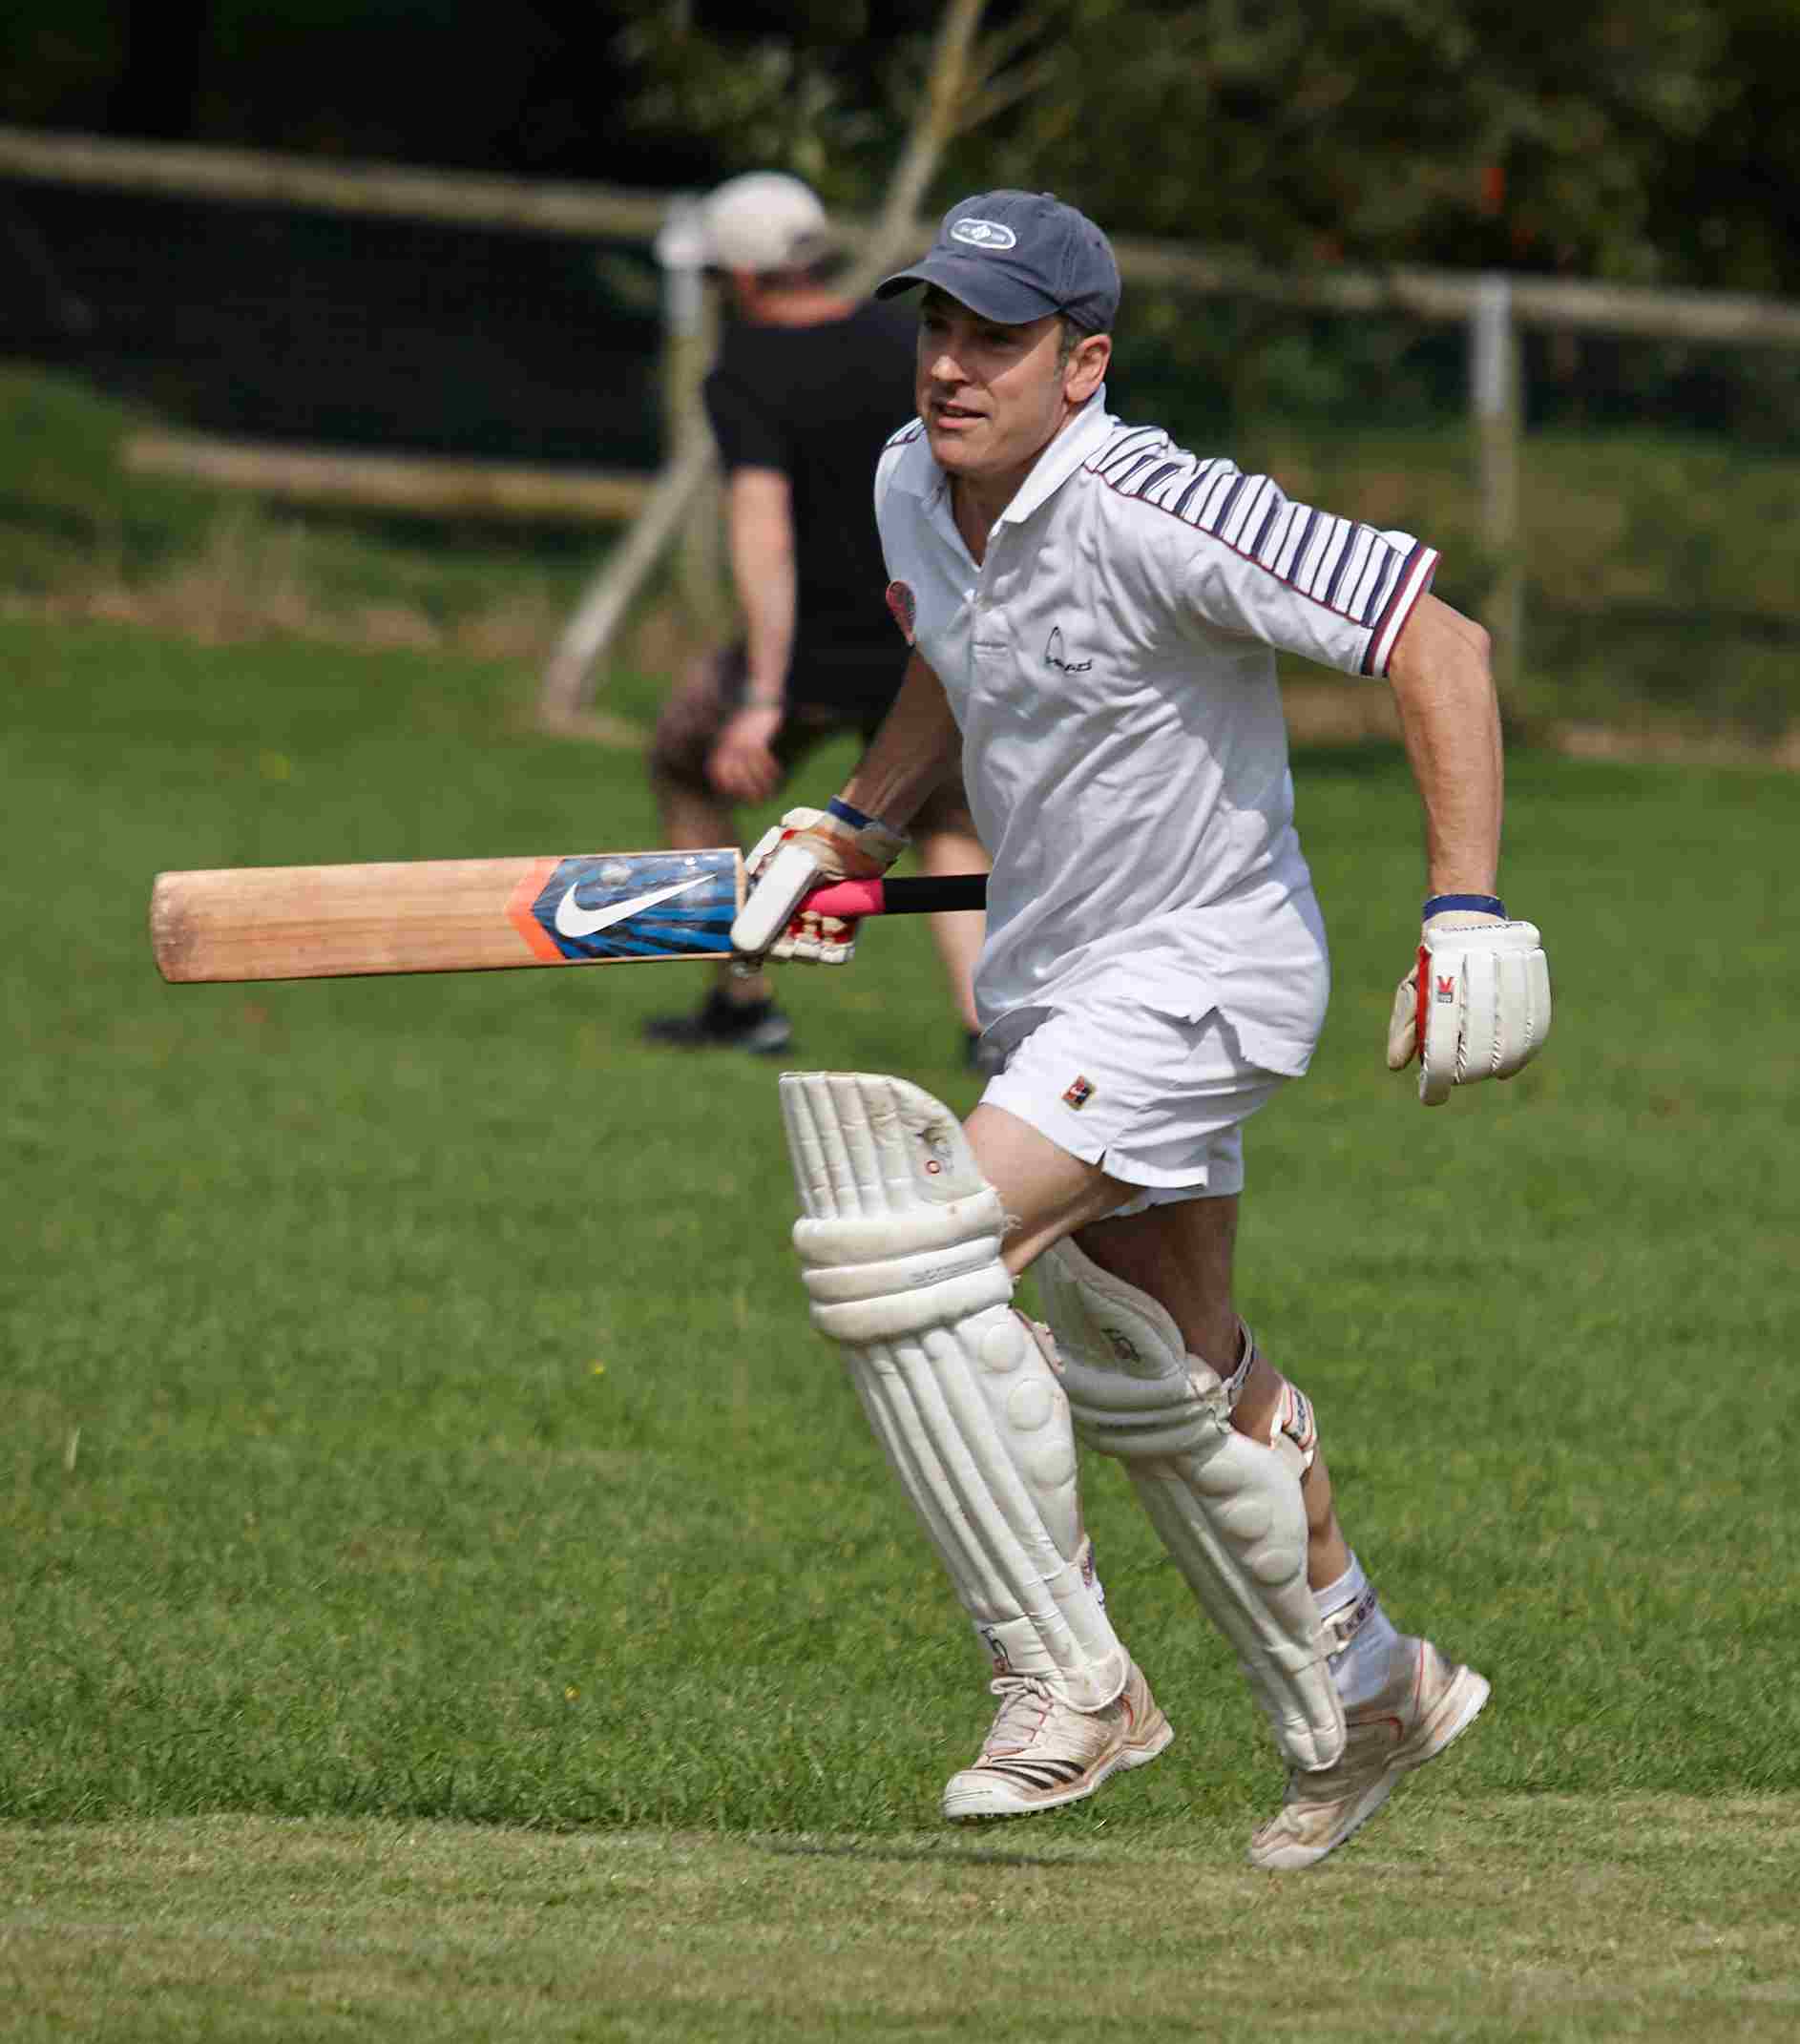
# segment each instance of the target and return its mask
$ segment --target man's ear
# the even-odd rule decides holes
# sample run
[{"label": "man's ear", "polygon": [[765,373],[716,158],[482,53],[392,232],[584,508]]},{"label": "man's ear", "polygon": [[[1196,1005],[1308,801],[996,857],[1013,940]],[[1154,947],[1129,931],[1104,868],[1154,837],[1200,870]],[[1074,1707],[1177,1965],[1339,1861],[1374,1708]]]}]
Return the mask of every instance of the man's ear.
[{"label": "man's ear", "polygon": [[1065,396],[1072,405],[1084,404],[1103,383],[1111,353],[1111,337],[1102,333],[1084,337],[1072,351],[1065,371]]}]

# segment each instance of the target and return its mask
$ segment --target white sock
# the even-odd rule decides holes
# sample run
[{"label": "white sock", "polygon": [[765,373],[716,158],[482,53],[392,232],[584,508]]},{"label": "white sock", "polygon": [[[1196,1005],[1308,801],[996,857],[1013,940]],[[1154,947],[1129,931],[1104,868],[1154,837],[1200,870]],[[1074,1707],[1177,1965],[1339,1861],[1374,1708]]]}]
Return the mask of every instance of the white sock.
[{"label": "white sock", "polygon": [[1387,1683],[1392,1649],[1400,1637],[1384,1612],[1358,1561],[1352,1553],[1349,1570],[1333,1583],[1312,1593],[1322,1624],[1352,1606],[1362,1610],[1354,1632],[1347,1645],[1327,1659],[1343,1706],[1351,1710],[1378,1694]]}]

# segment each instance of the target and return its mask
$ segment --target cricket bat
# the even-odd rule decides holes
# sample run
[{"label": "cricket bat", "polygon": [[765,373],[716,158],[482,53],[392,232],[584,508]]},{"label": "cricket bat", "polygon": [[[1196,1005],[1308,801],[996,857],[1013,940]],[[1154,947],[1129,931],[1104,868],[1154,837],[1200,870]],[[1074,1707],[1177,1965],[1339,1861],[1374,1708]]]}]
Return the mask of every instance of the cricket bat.
[{"label": "cricket bat", "polygon": [[[519,858],[164,871],[155,878],[150,909],[151,945],[160,975],[171,983],[263,981],[727,957],[731,925],[746,889],[740,851],[722,848]],[[832,883],[806,897],[805,907],[843,918],[982,908],[985,875]]]}]

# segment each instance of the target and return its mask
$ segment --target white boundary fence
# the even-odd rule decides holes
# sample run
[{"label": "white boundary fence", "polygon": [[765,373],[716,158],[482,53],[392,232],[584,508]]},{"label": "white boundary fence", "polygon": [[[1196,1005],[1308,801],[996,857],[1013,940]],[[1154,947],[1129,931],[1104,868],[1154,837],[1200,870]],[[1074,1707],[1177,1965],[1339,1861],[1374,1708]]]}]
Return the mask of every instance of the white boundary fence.
[{"label": "white boundary fence", "polygon": [[[134,142],[92,136],[52,134],[0,125],[0,175],[46,182],[445,222],[535,233],[653,242],[680,195],[359,162],[328,162],[276,154]],[[1227,253],[1129,238],[1114,242],[1123,274],[1133,281],[1345,312],[1400,311],[1428,323],[1468,323],[1485,285],[1480,275],[1399,266],[1389,269],[1317,268],[1288,273]],[[1661,290],[1520,275],[1508,278],[1513,318],[1519,325],[1727,344],[1800,346],[1800,303],[1746,295]],[[918,224],[928,238],[935,219]]]},{"label": "white boundary fence", "polygon": [[[1426,324],[1461,324],[1469,334],[1470,399],[1477,459],[1481,534],[1501,573],[1494,627],[1502,670],[1516,660],[1520,629],[1518,445],[1521,429],[1517,331],[1526,328],[1781,349],[1800,348],[1800,302],[1745,295],[1663,290],[1521,275],[1457,273],[1416,268],[1282,270],[1229,253],[1124,237],[1114,243],[1123,276],[1132,282],[1338,313],[1400,313]],[[435,221],[538,234],[637,241],[650,246],[691,196],[231,150],[146,143],[0,126],[0,177],[260,205]],[[636,503],[633,546],[654,558],[673,535],[706,467],[691,443],[674,448],[661,479],[590,475],[585,489],[549,471],[509,470],[504,485],[475,464],[458,480],[445,464],[367,458],[369,487],[394,495],[411,470],[422,491],[460,505],[475,499],[591,505],[597,517]],[[693,417],[690,385],[701,370],[684,287],[671,272],[664,342],[670,422]],[[305,490],[308,463],[289,456],[283,481],[258,480],[255,450],[239,446],[216,458],[220,470],[256,487]],[[319,450],[318,472],[339,492],[355,488],[354,471]],[[210,457],[191,439],[162,458],[199,464]],[[845,221],[847,234],[868,245],[873,223]],[[935,221],[914,221],[909,240],[928,240]],[[591,661],[605,632],[581,653]]]}]

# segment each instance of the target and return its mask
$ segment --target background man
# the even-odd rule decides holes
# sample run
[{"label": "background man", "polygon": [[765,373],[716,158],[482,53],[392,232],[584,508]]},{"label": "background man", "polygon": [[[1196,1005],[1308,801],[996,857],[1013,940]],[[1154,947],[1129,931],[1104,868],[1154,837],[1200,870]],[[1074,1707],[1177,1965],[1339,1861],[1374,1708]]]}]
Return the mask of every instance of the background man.
[{"label": "background man", "polygon": [[[703,658],[668,698],[655,733],[650,762],[667,846],[684,849],[738,843],[732,805],[768,800],[806,753],[825,739],[851,729],[868,739],[891,702],[905,665],[905,651],[884,602],[885,574],[869,499],[869,480],[883,443],[910,411],[911,322],[869,300],[857,304],[833,287],[838,256],[822,203],[806,184],[782,173],[750,173],[718,188],[701,212],[710,265],[723,277],[733,313],[703,396],[725,473],[729,553],[743,637]],[[765,977],[722,970],[699,1012],[657,1018],[646,1026],[652,1041],[690,1048],[733,1047],[778,1054],[792,1035]],[[944,783],[927,792],[915,823],[919,862],[927,873],[983,871],[987,866],[952,763]],[[937,915],[932,928],[973,1061],[979,1053],[971,974],[982,929],[979,915]]]},{"label": "background man", "polygon": [[[1284,1808],[1250,1840],[1253,1863],[1287,1869],[1324,1858],[1379,1806],[1402,1773],[1438,1755],[1485,1704],[1487,1679],[1393,1626],[1340,1529],[1308,1399],[1260,1352],[1233,1302],[1233,1257],[1245,1121],[1307,1067],[1326,1009],[1325,930],[1295,831],[1275,649],[1391,681],[1424,808],[1427,881],[1420,951],[1396,998],[1388,1062],[1421,1060],[1420,1098],[1517,1071],[1544,1040],[1550,990],[1537,929],[1509,919],[1495,893],[1501,808],[1501,745],[1483,632],[1428,593],[1437,554],[1416,539],[1293,505],[1274,484],[1108,415],[1103,392],[1120,276],[1095,223],[1049,196],[1001,190],[952,206],[929,255],[877,295],[922,287],[914,421],[889,443],[875,487],[882,539],[915,646],[896,705],[841,795],[767,854],[732,937],[754,955],[783,941],[801,893],[822,877],[879,872],[924,792],[961,750],[977,826],[994,860],[976,990],[988,1040],[1007,1054],[964,1127],[920,1089],[880,1074],[788,1074],[781,1100],[806,1215],[795,1230],[816,1324],[839,1339],[878,1437],[994,1662],[999,1708],[981,1754],[945,1788],[947,1817],[1010,1816],[1061,1804],[1162,1752],[1173,1733],[1102,1603],[1079,1513],[1075,1438],[1118,1458],[1203,1607],[1229,1638],[1291,1770]],[[1055,1342],[1011,1309],[1013,1279],[1034,1264]]]}]

